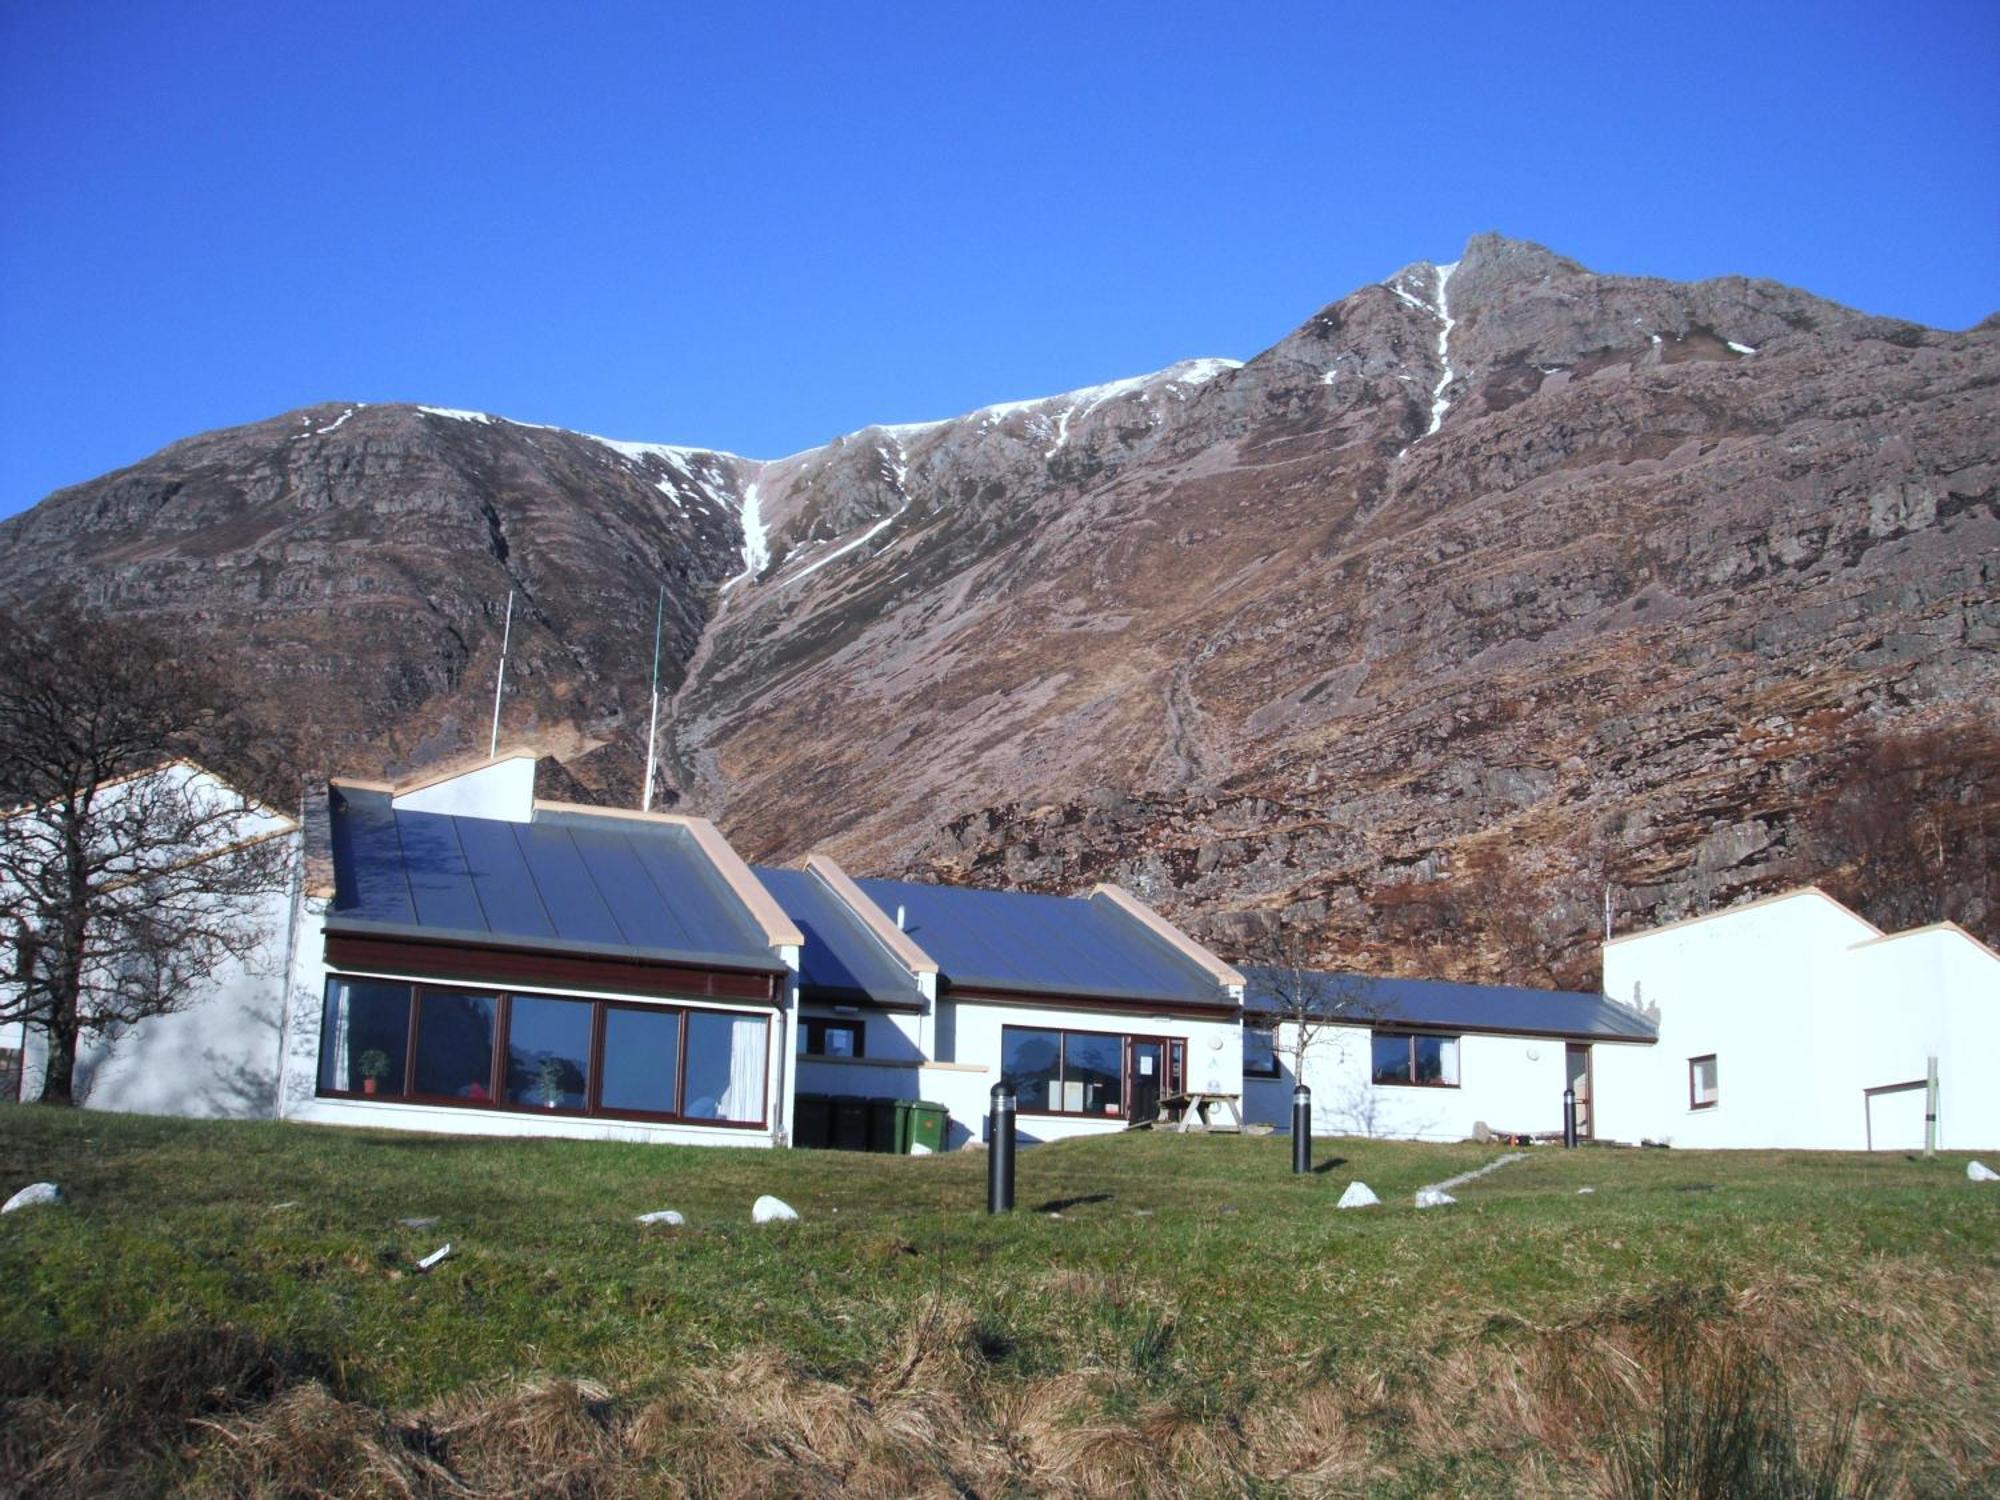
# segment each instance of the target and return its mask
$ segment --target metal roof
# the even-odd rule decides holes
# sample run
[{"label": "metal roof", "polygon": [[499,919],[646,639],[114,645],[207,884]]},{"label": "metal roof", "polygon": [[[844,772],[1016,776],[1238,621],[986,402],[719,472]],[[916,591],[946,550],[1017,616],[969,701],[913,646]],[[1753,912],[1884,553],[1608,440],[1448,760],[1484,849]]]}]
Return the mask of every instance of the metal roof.
[{"label": "metal roof", "polygon": [[327,917],[328,929],[492,943],[539,950],[773,972],[785,969],[755,921],[687,830],[673,823],[550,813],[524,823],[394,809],[389,793],[338,785],[330,793],[335,895]]},{"label": "metal roof", "polygon": [[944,978],[952,987],[1091,999],[1131,1000],[1215,1006],[1231,1004],[1227,991],[1205,971],[1103,897],[1076,898],[864,878],[855,883],[881,911],[891,916],[902,907],[907,934],[939,963]]},{"label": "metal roof", "polygon": [[[1657,1027],[1637,1013],[1598,994],[1327,972],[1312,975],[1344,1001],[1358,1024],[1404,1026],[1443,1031],[1546,1036],[1582,1040],[1649,1042],[1657,1040]],[[1279,1006],[1272,989],[1288,971],[1263,966],[1240,965],[1246,978],[1245,1006],[1248,1012],[1270,1012]]]},{"label": "metal roof", "polygon": [[859,1002],[902,1007],[922,1005],[924,999],[914,976],[892,957],[863,921],[819,879],[808,871],[756,866],[752,871],[806,938],[801,951],[801,987],[803,999],[842,1003]]}]

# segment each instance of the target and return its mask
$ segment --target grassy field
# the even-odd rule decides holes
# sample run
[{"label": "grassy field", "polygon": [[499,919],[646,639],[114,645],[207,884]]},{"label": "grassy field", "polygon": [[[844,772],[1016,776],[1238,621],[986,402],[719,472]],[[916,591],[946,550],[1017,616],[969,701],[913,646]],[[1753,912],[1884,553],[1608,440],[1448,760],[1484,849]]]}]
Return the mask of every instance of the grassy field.
[{"label": "grassy field", "polygon": [[[257,1124],[198,1123],[0,1108],[0,1191],[54,1179],[71,1201],[0,1219],[0,1485],[31,1493],[688,1494],[1687,1494],[1740,1492],[1750,1463],[1781,1493],[1965,1494],[2000,1483],[2000,1188],[1968,1184],[1964,1158],[1544,1149],[1461,1188],[1454,1208],[1415,1210],[1414,1189],[1492,1160],[1497,1148],[1321,1140],[1318,1173],[1293,1179],[1286,1140],[1141,1134],[1037,1147],[1021,1155],[1018,1214],[985,1217],[983,1155],[916,1158],[434,1138]],[[797,1207],[801,1223],[753,1227],[750,1202],[769,1191]],[[1358,1177],[1382,1195],[1383,1208],[1336,1213],[1339,1192]],[[688,1217],[682,1230],[637,1226],[634,1215],[669,1207]],[[1723,1477],[1706,1490],[1673,1467],[1701,1462]],[[447,1241],[455,1253],[428,1275],[414,1263]]]}]

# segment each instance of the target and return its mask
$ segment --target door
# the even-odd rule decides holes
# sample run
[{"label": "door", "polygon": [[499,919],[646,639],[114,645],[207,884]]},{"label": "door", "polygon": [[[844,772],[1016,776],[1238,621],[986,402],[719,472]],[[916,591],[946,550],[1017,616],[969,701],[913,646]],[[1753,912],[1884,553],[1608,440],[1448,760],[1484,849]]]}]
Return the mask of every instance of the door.
[{"label": "door", "polygon": [[1566,1087],[1575,1092],[1577,1129],[1580,1138],[1593,1138],[1593,1127],[1591,1049],[1588,1044],[1569,1043],[1566,1048]]},{"label": "door", "polygon": [[1168,1058],[1165,1044],[1159,1039],[1132,1038],[1128,1044],[1128,1118],[1135,1123],[1158,1120]]}]

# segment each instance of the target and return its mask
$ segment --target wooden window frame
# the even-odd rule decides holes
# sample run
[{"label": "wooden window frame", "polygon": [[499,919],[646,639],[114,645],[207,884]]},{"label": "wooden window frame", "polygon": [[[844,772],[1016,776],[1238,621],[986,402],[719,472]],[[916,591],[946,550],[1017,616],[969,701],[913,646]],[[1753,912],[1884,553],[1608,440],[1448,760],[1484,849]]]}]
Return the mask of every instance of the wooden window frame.
[{"label": "wooden window frame", "polygon": [[[1457,1089],[1463,1087],[1463,1057],[1462,1034],[1383,1028],[1370,1028],[1370,1071],[1371,1087],[1383,1087],[1433,1089]],[[1416,1076],[1416,1043],[1423,1038],[1451,1042],[1457,1050],[1457,1070],[1459,1077],[1455,1080],[1419,1080]],[[1374,1045],[1377,1038],[1406,1040],[1407,1044],[1407,1076],[1397,1079],[1384,1079],[1376,1076],[1374,1061]]]},{"label": "wooden window frame", "polygon": [[[771,1049],[777,1028],[768,1012],[593,996],[562,995],[533,990],[512,990],[329,972],[325,986],[358,979],[405,986],[409,990],[403,1092],[395,1096],[315,1087],[315,1097],[373,1105],[468,1109],[533,1118],[598,1119],[687,1125],[728,1130],[768,1130],[771,1117]],[[503,1097],[514,998],[521,998],[578,1004],[591,1008],[586,1098],[583,1108],[515,1105]],[[759,1119],[750,1122],[683,1114],[689,1014],[758,1020],[764,1024],[763,1105]],[[496,1006],[493,1059],[486,1085],[490,1098],[479,1100],[417,1093],[414,1088],[422,1000],[426,994],[475,996],[494,999]],[[678,1016],[674,1110],[665,1112],[605,1109],[600,1101],[607,1012],[611,1007]],[[319,1046],[326,1045],[323,1028]]]},{"label": "wooden window frame", "polygon": [[1081,1028],[1040,1025],[1002,1025],[1000,1066],[1004,1076],[1007,1032],[1012,1030],[1049,1032],[1059,1036],[1056,1093],[1059,1098],[1065,1075],[1067,1053],[1066,1040],[1072,1035],[1117,1041],[1121,1060],[1119,1108],[1117,1114],[1079,1110],[1017,1108],[1018,1115],[1045,1118],[1083,1120],[1130,1120],[1132,1104],[1132,1042],[1159,1043],[1162,1047],[1162,1096],[1176,1091],[1170,1087],[1177,1075],[1184,1089],[1187,1039],[1155,1033],[1110,1033]]},{"label": "wooden window frame", "polygon": [[[798,1022],[798,1035],[804,1048],[795,1055],[802,1058],[834,1058],[838,1060],[861,1060],[865,1058],[865,1023],[858,1019],[841,1018],[801,1017]],[[849,1031],[853,1037],[853,1051],[848,1054],[829,1054],[824,1049],[825,1034],[829,1029]]]},{"label": "wooden window frame", "polygon": [[[1689,1107],[1691,1111],[1715,1109],[1719,1104],[1719,1069],[1716,1053],[1691,1056],[1688,1062]],[[1706,1100],[1699,1099],[1696,1089],[1697,1068],[1704,1063],[1708,1063],[1713,1071],[1713,1097]]]}]

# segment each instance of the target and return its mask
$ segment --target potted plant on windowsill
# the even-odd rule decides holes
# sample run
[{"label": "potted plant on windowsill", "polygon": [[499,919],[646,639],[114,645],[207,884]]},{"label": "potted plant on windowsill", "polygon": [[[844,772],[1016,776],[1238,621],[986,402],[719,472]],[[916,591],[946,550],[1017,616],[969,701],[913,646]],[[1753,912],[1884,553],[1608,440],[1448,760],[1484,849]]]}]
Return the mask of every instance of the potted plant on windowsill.
[{"label": "potted plant on windowsill", "polygon": [[371,1049],[362,1053],[358,1061],[358,1068],[362,1076],[364,1094],[373,1095],[377,1093],[379,1081],[390,1072],[390,1060],[386,1052],[378,1049]]}]

